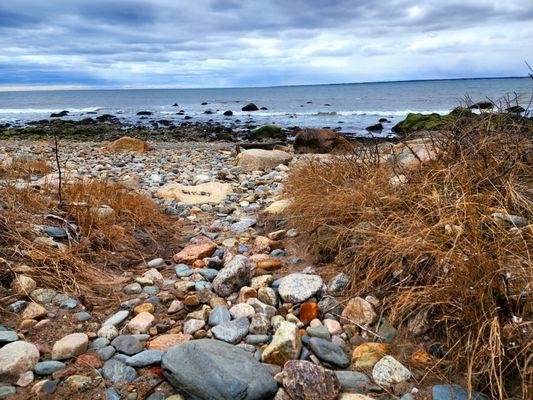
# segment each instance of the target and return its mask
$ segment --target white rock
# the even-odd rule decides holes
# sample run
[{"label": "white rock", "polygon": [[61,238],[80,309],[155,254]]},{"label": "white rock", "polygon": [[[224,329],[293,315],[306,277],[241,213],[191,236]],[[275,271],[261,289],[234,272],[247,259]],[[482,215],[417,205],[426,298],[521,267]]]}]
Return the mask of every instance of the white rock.
[{"label": "white rock", "polygon": [[372,372],[372,376],[375,382],[383,386],[389,386],[408,380],[411,376],[411,372],[404,366],[393,357],[388,355],[380,359],[374,366]]},{"label": "white rock", "polygon": [[15,382],[18,380],[21,375],[28,371],[32,371],[39,359],[39,352],[36,346],[30,343],[22,341],[18,341],[9,343],[0,349],[0,381]]},{"label": "white rock", "polygon": [[88,336],[84,333],[74,333],[66,336],[54,343],[51,355],[53,360],[62,360],[73,357],[77,356],[86,352],[88,345],[89,340]]}]

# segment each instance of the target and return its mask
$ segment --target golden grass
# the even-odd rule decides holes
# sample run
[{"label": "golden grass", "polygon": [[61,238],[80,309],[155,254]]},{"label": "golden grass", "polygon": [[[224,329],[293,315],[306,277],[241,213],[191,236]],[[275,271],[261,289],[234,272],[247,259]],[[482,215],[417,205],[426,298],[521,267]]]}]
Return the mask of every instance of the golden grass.
[{"label": "golden grass", "polygon": [[[134,233],[138,231],[148,231],[163,230],[165,221],[163,214],[151,200],[120,185],[112,184],[104,180],[89,180],[63,185],[63,204],[58,204],[57,187],[36,188],[28,185],[30,176],[40,176],[52,170],[43,160],[26,161],[17,159],[11,166],[0,168],[0,179],[4,179],[0,192],[0,253],[6,261],[0,268],[0,281],[7,282],[14,277],[14,265],[26,265],[30,268],[24,268],[24,273],[35,279],[41,287],[52,287],[68,293],[91,293],[117,281],[112,272],[104,267],[112,251],[122,250],[130,259],[142,257],[143,248]],[[44,236],[40,231],[41,226],[56,226],[66,228],[69,233],[68,239],[63,242],[64,248],[59,248],[35,242],[35,237]]]},{"label": "golden grass", "polygon": [[[531,152],[533,148],[533,131],[511,117],[485,115],[475,120],[460,120],[429,143],[438,153],[431,161],[407,167],[394,162],[383,163],[373,150],[351,157],[305,163],[292,171],[286,188],[292,204],[288,213],[291,224],[312,234],[316,245],[351,274],[353,295],[373,294],[381,297],[383,310],[396,326],[406,327],[415,316],[428,312],[428,331],[434,339],[444,343],[449,352],[436,369],[452,378],[460,370],[467,371],[469,387],[489,393],[492,398],[507,398],[518,387],[525,399],[529,394],[533,374],[531,356],[533,348],[532,299],[533,273],[531,255],[532,226],[503,225],[494,221],[491,213],[502,212],[520,216],[531,222],[533,215],[532,189],[533,173]],[[393,183],[393,176],[401,176],[402,184]]]}]

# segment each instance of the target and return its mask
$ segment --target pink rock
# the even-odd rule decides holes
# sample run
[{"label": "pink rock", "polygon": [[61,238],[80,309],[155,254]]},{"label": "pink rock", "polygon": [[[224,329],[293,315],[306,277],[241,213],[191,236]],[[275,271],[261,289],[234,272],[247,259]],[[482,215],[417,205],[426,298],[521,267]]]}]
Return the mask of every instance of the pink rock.
[{"label": "pink rock", "polygon": [[191,264],[198,259],[209,257],[216,251],[217,245],[213,242],[209,240],[206,240],[199,243],[191,244],[188,245],[182,250],[179,253],[175,254],[173,258],[176,263],[180,263]]},{"label": "pink rock", "polygon": [[155,319],[153,315],[147,312],[141,312],[129,322],[127,326],[129,331],[133,334],[141,334],[146,333],[151,326]]},{"label": "pink rock", "polygon": [[309,324],[309,326],[314,328],[317,327],[322,326],[322,322],[317,318],[313,319]]},{"label": "pink rock", "polygon": [[323,322],[325,327],[326,327],[332,336],[334,335],[338,335],[342,334],[343,330],[339,322],[335,320],[331,319],[325,319]]}]

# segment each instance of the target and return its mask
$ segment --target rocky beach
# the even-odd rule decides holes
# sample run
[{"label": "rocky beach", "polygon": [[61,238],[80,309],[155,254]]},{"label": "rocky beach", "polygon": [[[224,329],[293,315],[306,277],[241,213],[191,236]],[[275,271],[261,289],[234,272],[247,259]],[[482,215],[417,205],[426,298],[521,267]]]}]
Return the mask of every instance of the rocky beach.
[{"label": "rocky beach", "polygon": [[[361,149],[376,146],[350,142],[328,129],[283,130],[271,126],[239,134],[217,125],[165,127],[147,132],[135,127],[125,127],[110,117],[82,122],[44,122],[21,128],[5,127],[0,144],[0,161],[4,171],[41,159],[51,167],[46,173],[31,172],[15,179],[5,172],[0,184],[14,190],[36,192],[54,198],[59,179],[57,165],[61,166],[61,182],[64,187],[86,181],[104,181],[147,199],[164,219],[161,227],[130,232],[141,245],[133,251],[127,242],[117,244],[105,252],[105,262],[95,265],[111,277],[104,289],[90,295],[79,288],[68,291],[42,284],[21,253],[2,243],[0,265],[4,272],[1,289],[0,346],[0,398],[37,398],[209,400],[230,399],[263,400],[468,399],[468,392],[462,375],[444,378],[430,370],[445,360],[446,346],[428,334],[428,316],[417,315],[406,324],[393,326],[383,308],[387,293],[369,290],[353,296],[350,273],[337,262],[324,262],[308,244],[314,233],[292,227],[285,187],[291,171],[301,165],[340,154],[361,154]],[[422,126],[422,132],[407,140],[379,143],[379,157],[413,167],[435,156],[434,139],[425,129],[439,127],[440,117],[412,118],[399,125],[403,135],[414,121]],[[24,226],[36,246],[69,252],[83,239],[73,222],[51,210]],[[104,220],[116,212],[109,203],[98,204],[96,214]],[[15,206],[5,201],[0,216]],[[391,185],[402,185],[402,174]],[[473,399],[488,398],[475,392]]]}]

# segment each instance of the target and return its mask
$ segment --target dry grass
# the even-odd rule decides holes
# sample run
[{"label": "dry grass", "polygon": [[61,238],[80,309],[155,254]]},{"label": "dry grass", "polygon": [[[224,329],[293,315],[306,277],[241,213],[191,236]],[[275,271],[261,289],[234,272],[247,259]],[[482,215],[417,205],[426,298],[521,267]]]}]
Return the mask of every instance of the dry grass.
[{"label": "dry grass", "polygon": [[[118,282],[112,271],[105,268],[112,251],[122,251],[129,259],[142,258],[143,248],[135,232],[163,230],[164,216],[151,200],[120,186],[104,181],[89,180],[70,183],[63,186],[63,203],[59,206],[56,186],[47,186],[39,188],[28,185],[31,176],[41,176],[53,170],[44,160],[32,160],[15,160],[11,166],[0,167],[0,179],[5,180],[0,189],[0,253],[7,262],[0,264],[0,281],[7,285],[14,276],[15,265],[28,265],[21,270],[36,280],[40,287],[52,287],[68,293],[93,293]],[[41,232],[42,226],[55,226],[65,228],[69,237],[56,247],[34,241],[38,237],[47,237]]]},{"label": "dry grass", "polygon": [[[436,340],[444,343],[448,353],[434,370],[456,379],[458,370],[466,371],[470,387],[490,394],[491,398],[507,398],[520,387],[524,398],[531,396],[533,335],[532,313],[533,277],[531,254],[532,225],[516,226],[495,223],[491,213],[502,212],[520,216],[531,222],[533,215],[532,189],[533,171],[532,165],[533,133],[530,121],[526,124],[508,116],[487,114],[472,120],[458,120],[429,144],[438,151],[432,160],[408,168],[393,162],[380,162],[375,152],[369,151],[350,158],[337,158],[331,161],[306,163],[292,171],[287,188],[292,204],[288,214],[293,225],[310,233],[326,257],[333,258],[351,274],[353,295],[375,294],[381,297],[383,310],[397,326],[407,328],[416,316],[428,315],[427,332]],[[401,175],[403,184],[392,184],[391,177]]]}]

